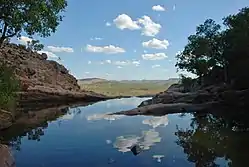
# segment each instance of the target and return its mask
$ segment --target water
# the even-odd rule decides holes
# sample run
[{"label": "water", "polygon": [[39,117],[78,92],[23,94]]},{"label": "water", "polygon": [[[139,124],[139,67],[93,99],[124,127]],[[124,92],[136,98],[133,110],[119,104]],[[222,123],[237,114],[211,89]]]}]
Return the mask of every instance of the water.
[{"label": "water", "polygon": [[[154,166],[179,167],[210,167],[219,166],[223,167],[230,166],[236,167],[247,166],[249,154],[249,142],[248,132],[243,122],[239,124],[234,121],[234,116],[232,121],[208,114],[196,115],[198,114],[180,114],[168,115],[160,117],[146,116],[136,116],[130,117],[126,116],[112,117],[103,114],[134,108],[146,98],[130,98],[131,99],[108,100],[110,101],[96,103],[92,105],[84,107],[73,108],[68,111],[66,115],[62,116],[56,120],[48,123],[47,127],[41,128],[37,128],[25,136],[21,137],[14,142],[14,156],[16,160],[17,167],[79,167],[88,166],[95,167],[116,166],[120,167],[135,166],[151,167]],[[134,155],[130,148],[136,144],[139,155]]]}]

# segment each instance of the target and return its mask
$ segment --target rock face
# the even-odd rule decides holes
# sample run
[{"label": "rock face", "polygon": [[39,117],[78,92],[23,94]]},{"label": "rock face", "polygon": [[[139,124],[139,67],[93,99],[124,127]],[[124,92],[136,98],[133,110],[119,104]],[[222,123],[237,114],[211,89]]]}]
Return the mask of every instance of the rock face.
[{"label": "rock face", "polygon": [[22,88],[25,91],[31,88],[38,86],[54,89],[59,91],[64,90],[79,91],[80,89],[79,85],[77,84],[77,80],[71,75],[65,67],[54,61],[47,60],[47,54],[39,54],[26,49],[19,46],[15,44],[8,44],[0,49],[0,62],[5,63],[9,66],[14,68],[14,71],[17,77],[20,79]]},{"label": "rock face", "polygon": [[9,148],[5,145],[1,145],[0,143],[0,167],[14,167],[16,166],[15,163],[14,159],[11,153]]},{"label": "rock face", "polygon": [[12,117],[11,113],[8,112],[1,109],[0,110],[0,130],[2,130],[8,128],[12,125],[13,121],[13,115]]}]

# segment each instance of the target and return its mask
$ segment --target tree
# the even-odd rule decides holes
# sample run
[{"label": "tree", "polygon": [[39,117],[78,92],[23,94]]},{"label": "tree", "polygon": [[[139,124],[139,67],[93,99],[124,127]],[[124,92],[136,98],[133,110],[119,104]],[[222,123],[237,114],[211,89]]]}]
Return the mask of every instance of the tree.
[{"label": "tree", "polygon": [[177,60],[176,67],[187,70],[187,71],[195,74],[200,77],[207,75],[214,66],[219,65],[223,65],[222,60],[220,60],[221,50],[219,45],[218,45],[221,38],[220,25],[216,24],[212,19],[209,19],[204,22],[204,24],[199,25],[196,30],[196,34],[188,37],[188,44],[187,44],[182,52],[176,56]]},{"label": "tree", "polygon": [[39,40],[32,40],[27,42],[27,47],[32,50],[35,51],[39,51],[43,49],[44,47],[44,45],[39,43]]},{"label": "tree", "polygon": [[15,36],[20,36],[21,32],[26,32],[30,36],[36,34],[42,37],[46,37],[49,36],[56,31],[56,29],[63,17],[61,14],[65,9],[67,5],[67,0],[41,0],[37,1],[31,0],[0,0],[0,47],[6,38],[11,38]]}]

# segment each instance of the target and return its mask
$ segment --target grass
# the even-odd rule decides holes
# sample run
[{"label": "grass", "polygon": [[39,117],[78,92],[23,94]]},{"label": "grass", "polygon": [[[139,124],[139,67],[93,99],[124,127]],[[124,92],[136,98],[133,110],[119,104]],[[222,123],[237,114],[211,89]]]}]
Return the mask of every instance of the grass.
[{"label": "grass", "polygon": [[83,89],[89,91],[94,91],[94,92],[103,94],[109,96],[139,96],[150,95],[154,95],[160,92],[164,91],[171,85],[170,83],[160,84],[146,82],[146,83],[140,82],[142,83],[124,83],[116,81],[107,81],[105,82],[100,82],[88,84],[80,84],[82,90]]}]

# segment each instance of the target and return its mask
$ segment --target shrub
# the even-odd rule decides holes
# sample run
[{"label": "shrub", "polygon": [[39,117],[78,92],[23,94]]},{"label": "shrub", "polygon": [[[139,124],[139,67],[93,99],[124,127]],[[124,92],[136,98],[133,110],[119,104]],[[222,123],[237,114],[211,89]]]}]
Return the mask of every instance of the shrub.
[{"label": "shrub", "polygon": [[12,69],[3,64],[1,65],[0,66],[0,108],[6,110],[13,111],[15,108],[16,104],[17,96],[16,92],[20,90],[20,85],[18,80],[16,79]]}]

